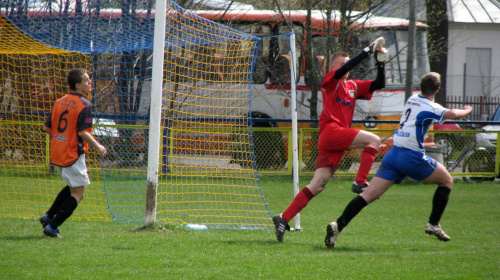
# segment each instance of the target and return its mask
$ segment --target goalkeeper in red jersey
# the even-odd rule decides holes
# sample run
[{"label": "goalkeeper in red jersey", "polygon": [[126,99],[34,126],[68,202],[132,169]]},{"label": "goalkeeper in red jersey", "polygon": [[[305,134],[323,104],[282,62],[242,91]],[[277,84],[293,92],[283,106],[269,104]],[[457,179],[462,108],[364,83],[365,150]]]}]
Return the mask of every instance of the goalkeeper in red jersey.
[{"label": "goalkeeper in red jersey", "polygon": [[[357,99],[370,100],[374,91],[385,87],[385,77],[384,62],[388,52],[382,47],[385,43],[384,38],[380,37],[373,42],[360,53],[350,59],[347,53],[341,52],[333,54],[331,61],[331,71],[326,74],[322,83],[323,105],[323,110],[320,116],[319,124],[318,157],[316,163],[314,176],[308,185],[301,190],[283,213],[273,216],[273,222],[276,228],[275,233],[278,241],[282,243],[285,230],[290,230],[288,222],[305,207],[311,199],[322,191],[337,168],[345,151],[350,149],[363,148],[360,166],[355,180],[352,185],[352,191],[356,193],[362,193],[367,186],[367,177],[381,144],[380,138],[375,134],[358,129],[351,128],[355,105]],[[347,80],[349,71],[374,52],[377,68],[377,75],[375,80]]]},{"label": "goalkeeper in red jersey", "polygon": [[43,233],[50,237],[61,237],[58,228],[66,219],[70,217],[77,206],[83,198],[85,187],[90,184],[85,159],[89,143],[101,156],[106,156],[106,148],[94,139],[91,134],[92,128],[92,104],[87,99],[93,83],[85,69],[73,69],[68,72],[67,81],[71,92],[56,101],[49,116],[46,120],[43,128],[45,132],[51,136],[50,145],[50,154],[51,164],[57,166],[60,175],[67,185],[59,192],[50,208],[39,220],[44,229]]}]

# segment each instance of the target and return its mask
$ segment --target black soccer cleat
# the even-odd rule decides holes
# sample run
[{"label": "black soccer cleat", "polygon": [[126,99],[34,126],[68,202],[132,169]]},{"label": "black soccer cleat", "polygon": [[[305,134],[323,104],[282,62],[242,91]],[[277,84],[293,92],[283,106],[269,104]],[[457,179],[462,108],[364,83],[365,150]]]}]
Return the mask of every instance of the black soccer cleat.
[{"label": "black soccer cleat", "polygon": [[286,230],[290,231],[290,227],[289,227],[288,223],[285,222],[282,217],[282,214],[280,214],[273,216],[272,219],[275,226],[275,233],[276,237],[279,242],[283,242],[283,239],[285,231]]},{"label": "black soccer cleat", "polygon": [[49,237],[57,238],[61,238],[61,237],[60,233],[58,229],[52,229],[50,225],[50,224],[46,226],[43,231],[44,235],[48,236]]},{"label": "black soccer cleat", "polygon": [[366,183],[359,185],[355,182],[354,181],[351,188],[352,192],[359,194],[360,194],[368,187],[368,183]]},{"label": "black soccer cleat", "polygon": [[49,215],[45,214],[39,219],[39,221],[44,229],[45,229],[45,228],[49,223],[50,225],[51,219],[47,216]]}]

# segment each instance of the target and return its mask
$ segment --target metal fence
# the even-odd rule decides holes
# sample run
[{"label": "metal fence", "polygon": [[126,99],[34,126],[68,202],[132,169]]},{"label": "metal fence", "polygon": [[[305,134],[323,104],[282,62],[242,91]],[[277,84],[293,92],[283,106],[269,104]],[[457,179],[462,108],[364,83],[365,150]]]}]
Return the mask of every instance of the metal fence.
[{"label": "metal fence", "polygon": [[475,109],[468,119],[475,121],[486,120],[487,117],[492,115],[495,109],[500,102],[500,76],[477,76],[469,75],[465,76],[461,75],[449,75],[447,78],[447,95],[445,108],[461,108],[465,105],[470,105]]},{"label": "metal fence", "polygon": [[[497,143],[500,133],[485,133],[480,130],[446,131],[438,131],[430,130],[426,139],[428,146],[426,153],[440,162],[448,168],[452,176],[470,181],[482,181],[495,179],[499,173],[498,160],[500,148]],[[258,171],[262,174],[292,174],[291,162],[292,156],[291,142],[292,136],[292,128],[254,128],[254,146]],[[299,167],[301,175],[313,175],[317,153],[318,128],[299,128]],[[347,150],[334,176],[355,176],[359,167],[361,149]],[[387,136],[390,131],[382,130],[366,129],[381,136],[382,142],[382,147],[369,174],[374,175],[384,155],[392,146],[392,137]]]},{"label": "metal fence", "polygon": [[[426,141],[429,145],[427,153],[445,165],[454,177],[464,178],[465,180],[482,181],[489,179],[493,179],[499,175],[500,147],[498,140],[500,132],[486,133],[477,126],[463,126],[472,122],[457,122],[464,130],[445,131],[441,130],[430,130]],[[145,170],[147,161],[147,126],[133,126],[135,131],[140,133],[118,134],[114,138],[112,133],[104,134],[98,136],[101,142],[110,148],[108,156],[99,165],[99,158],[95,152],[89,153],[88,162],[92,168],[103,167],[112,171],[125,172]],[[259,174],[292,175],[292,127],[253,127],[253,149]],[[0,143],[5,147],[15,147],[0,151],[0,164],[9,165],[14,164],[49,165],[48,150],[48,138],[38,141],[45,144],[38,145],[36,149],[28,144],[33,138],[24,138],[9,132],[19,130],[19,124],[15,123],[10,124],[4,123],[2,127],[6,137],[0,137]],[[300,127],[298,131],[299,157],[299,175],[312,175],[314,171],[317,157],[318,128]],[[361,149],[346,151],[334,176],[355,176],[359,167]],[[234,151],[226,154],[212,154],[214,164],[230,164],[236,171],[240,168],[252,168],[252,159],[248,157],[243,162],[239,156],[242,152],[233,145]],[[371,176],[375,173],[384,155],[392,146],[392,130],[372,129],[364,129],[378,135],[382,139],[382,144],[371,172]],[[107,131],[122,130],[133,127],[118,124],[106,125]],[[41,124],[26,124],[39,128]],[[169,154],[169,149],[165,149],[165,155]],[[226,143],[230,143],[231,139],[225,139]],[[475,122],[479,124],[484,124],[484,122]],[[126,144],[132,142],[133,146]]]},{"label": "metal fence", "polygon": [[473,107],[473,111],[468,118],[469,120],[476,121],[484,121],[488,120],[494,113],[496,109],[500,103],[500,96],[496,97],[470,96],[447,96],[446,101],[446,107],[452,109],[461,109],[464,105],[468,105]]}]

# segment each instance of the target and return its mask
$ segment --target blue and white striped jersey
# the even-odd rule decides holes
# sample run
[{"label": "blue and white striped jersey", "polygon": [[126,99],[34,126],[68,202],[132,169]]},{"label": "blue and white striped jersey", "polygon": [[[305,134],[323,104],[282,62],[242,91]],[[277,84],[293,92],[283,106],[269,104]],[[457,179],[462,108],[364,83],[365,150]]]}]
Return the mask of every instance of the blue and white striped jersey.
[{"label": "blue and white striped jersey", "polygon": [[393,137],[394,145],[400,147],[424,152],[424,148],[423,144],[425,135],[430,127],[433,123],[444,123],[443,114],[449,109],[447,109],[423,96],[419,94],[415,94],[408,99],[404,107],[400,122],[400,126],[394,133]]}]

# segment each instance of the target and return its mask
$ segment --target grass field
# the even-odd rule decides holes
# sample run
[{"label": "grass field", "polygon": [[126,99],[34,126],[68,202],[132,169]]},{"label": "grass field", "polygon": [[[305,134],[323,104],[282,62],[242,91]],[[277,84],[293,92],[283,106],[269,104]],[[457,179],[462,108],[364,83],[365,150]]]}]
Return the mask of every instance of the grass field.
[{"label": "grass field", "polygon": [[[355,195],[349,190],[352,180],[332,179],[325,191],[311,201],[301,214],[301,231],[287,232],[283,244],[276,242],[273,231],[219,230],[193,231],[178,227],[163,227],[159,225],[143,230],[136,224],[105,222],[80,222],[69,220],[60,228],[63,239],[44,238],[39,221],[7,218],[0,219],[0,279],[38,279],[47,278],[70,279],[500,279],[500,182],[490,182],[470,185],[457,180],[441,225],[452,240],[445,243],[425,234],[424,227],[429,215],[434,186],[408,182],[392,187],[381,199],[364,209],[341,234],[334,250],[327,249],[323,242],[327,223],[337,218],[345,206]],[[290,177],[262,177],[261,184],[272,214],[282,212],[291,200],[293,192]],[[311,179],[303,176],[301,187]]]}]

